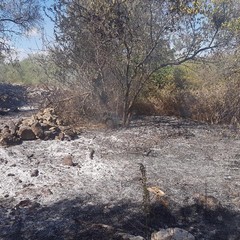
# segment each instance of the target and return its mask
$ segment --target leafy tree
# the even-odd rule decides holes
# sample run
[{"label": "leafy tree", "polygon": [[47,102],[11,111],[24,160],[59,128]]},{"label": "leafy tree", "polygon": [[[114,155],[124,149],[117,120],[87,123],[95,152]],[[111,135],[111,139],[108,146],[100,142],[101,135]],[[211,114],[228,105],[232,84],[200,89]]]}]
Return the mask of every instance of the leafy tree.
[{"label": "leafy tree", "polygon": [[203,1],[193,0],[151,0],[147,1],[137,0],[58,0],[51,11],[54,13],[56,44],[52,50],[52,56],[59,69],[59,75],[62,81],[89,91],[95,101],[105,106],[107,110],[113,110],[117,106],[122,113],[123,124],[128,125],[130,119],[131,109],[134,103],[146,84],[151,79],[152,75],[164,67],[178,65],[189,60],[193,60],[198,56],[208,55],[215,49],[228,46],[232,43],[236,43],[237,38],[234,33],[237,28],[233,29],[233,23],[239,23],[239,2],[235,0],[207,0]]},{"label": "leafy tree", "polygon": [[0,57],[2,58],[8,54],[11,49],[10,45],[11,41],[15,35],[21,35],[32,28],[32,27],[37,26],[41,19],[40,12],[40,4],[38,0],[0,0]]},{"label": "leafy tree", "polygon": [[1,73],[0,79],[0,83],[17,83],[22,82],[22,78],[23,74],[21,68],[20,70],[20,65],[15,63],[2,63],[0,67]]},{"label": "leafy tree", "polygon": [[46,59],[46,56],[38,55],[33,55],[23,60],[19,63],[20,67],[20,71],[22,72],[22,82],[30,84],[37,84],[41,83],[46,82],[48,77],[45,73],[45,69],[41,66],[41,64],[40,60],[45,59]]},{"label": "leafy tree", "polygon": [[29,57],[18,62],[10,63],[7,62],[5,63],[0,64],[0,72],[1,70],[0,82],[12,83],[16,83],[33,84],[45,83],[49,81],[49,78],[47,74],[48,72],[52,71],[53,65],[50,64],[42,66],[42,62],[46,62],[47,61],[47,57],[43,55],[35,54],[34,55],[30,55]]},{"label": "leafy tree", "polygon": [[[166,85],[173,84],[178,88],[180,89],[184,89],[186,84],[186,74],[187,72],[184,66],[166,66],[168,67],[162,68],[156,72],[152,75],[153,82],[158,88],[162,88],[166,86]],[[150,84],[151,85],[152,85],[151,81]]]}]

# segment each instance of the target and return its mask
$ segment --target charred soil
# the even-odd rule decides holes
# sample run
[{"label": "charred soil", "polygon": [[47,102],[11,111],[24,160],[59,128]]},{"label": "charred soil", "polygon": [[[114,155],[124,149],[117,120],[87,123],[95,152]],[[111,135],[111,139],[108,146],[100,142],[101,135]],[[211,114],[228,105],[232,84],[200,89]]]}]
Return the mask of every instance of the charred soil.
[{"label": "charred soil", "polygon": [[[177,227],[185,229],[194,235],[195,239],[238,240],[240,235],[240,134],[238,129],[221,126],[212,126],[187,120],[164,116],[140,117],[133,121],[128,129],[121,128],[113,130],[85,130],[75,140],[69,141],[50,140],[46,141],[41,140],[25,141],[19,145],[8,147],[0,147],[0,239],[8,240],[25,239],[124,239],[120,233],[126,233],[148,239],[151,233],[160,228]],[[161,189],[165,194],[164,198],[150,192],[149,212],[144,211],[144,188],[139,164],[143,164],[146,170],[147,187],[155,187]],[[26,117],[23,111],[2,116],[0,120],[2,125],[9,121],[15,121],[20,117]],[[65,164],[66,157],[71,158],[71,164]]]}]

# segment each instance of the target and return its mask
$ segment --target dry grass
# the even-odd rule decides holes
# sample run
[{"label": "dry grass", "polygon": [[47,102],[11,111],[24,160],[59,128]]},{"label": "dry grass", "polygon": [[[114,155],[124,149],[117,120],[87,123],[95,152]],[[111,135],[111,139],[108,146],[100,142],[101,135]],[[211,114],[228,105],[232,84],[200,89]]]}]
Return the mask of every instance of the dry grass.
[{"label": "dry grass", "polygon": [[220,83],[216,85],[212,86],[208,88],[202,88],[198,90],[192,91],[192,94],[196,100],[195,103],[191,105],[191,110],[192,118],[196,120],[208,122],[218,124],[238,124],[240,120],[240,97],[239,93],[240,89],[239,83],[234,81],[227,83]]},{"label": "dry grass", "polygon": [[[136,115],[171,115],[179,117],[195,119],[193,120],[208,122],[214,124],[233,124],[238,125],[240,122],[240,83],[237,81],[233,81],[229,82],[221,82],[207,85],[203,85],[194,89],[189,88],[179,89],[173,84],[167,85],[163,88],[159,89],[151,89],[148,96],[136,102],[132,108],[132,113]],[[66,91],[60,91],[52,96],[51,104],[55,109],[58,115],[66,125],[75,125],[92,126],[98,124],[103,124],[99,127],[104,127],[103,116],[104,110],[88,93],[79,94],[79,92],[70,91],[64,90]]]},{"label": "dry grass", "polygon": [[161,115],[172,115],[180,117],[190,117],[190,111],[189,107],[190,101],[194,100],[190,93],[184,90],[180,89],[178,89],[174,86],[170,85],[171,86],[166,86],[166,88],[157,90],[149,99],[152,103],[153,104],[155,109],[156,109],[156,114]]},{"label": "dry grass", "polygon": [[[186,118],[190,118],[194,120],[207,122],[213,124],[240,124],[240,84],[237,82],[231,81],[233,82],[225,83],[221,82],[217,84],[213,84],[209,86],[202,86],[195,89],[179,89],[173,85],[169,85],[162,89],[156,89],[144,100],[139,101],[135,103],[132,109],[133,114],[138,115],[171,115]],[[68,92],[61,95],[62,97],[60,98],[54,103],[56,111],[66,125],[79,125],[80,123],[84,125],[95,125],[103,122],[103,117],[104,109],[102,110],[101,106],[94,102],[90,95],[84,94],[81,95]]]},{"label": "dry grass", "polygon": [[61,120],[64,125],[77,126],[91,128],[100,128],[104,127],[101,121],[101,118],[104,111],[97,101],[95,101],[91,93],[86,92],[82,92],[76,89],[77,90],[58,88],[56,88],[51,96],[50,95],[48,101],[48,105],[54,108],[56,113]]},{"label": "dry grass", "polygon": [[134,104],[131,109],[131,112],[136,115],[143,115],[148,116],[155,115],[157,111],[155,108],[154,104],[152,102],[145,99],[144,100],[140,100],[135,103]]},{"label": "dry grass", "polygon": [[221,82],[209,85],[203,85],[200,87],[193,89],[188,88],[184,89],[179,89],[173,85],[168,85],[161,89],[155,89],[155,90],[148,99],[152,104],[156,110],[156,114],[163,115],[172,115],[180,117],[190,118],[195,120],[200,121],[208,122],[214,124],[240,124],[240,83],[237,81],[232,81],[230,82]]}]

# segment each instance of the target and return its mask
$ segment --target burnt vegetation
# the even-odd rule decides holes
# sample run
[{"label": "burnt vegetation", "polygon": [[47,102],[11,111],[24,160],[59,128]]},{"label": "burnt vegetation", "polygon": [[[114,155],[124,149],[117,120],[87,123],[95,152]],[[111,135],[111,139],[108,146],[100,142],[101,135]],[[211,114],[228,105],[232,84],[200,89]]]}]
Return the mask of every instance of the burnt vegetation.
[{"label": "burnt vegetation", "polygon": [[[31,201],[23,202],[16,207],[12,206],[12,209],[1,207],[0,211],[0,216],[3,222],[0,227],[1,232],[0,237],[6,240],[25,239],[34,239],[38,240],[45,239],[81,239],[85,240],[92,239],[121,240],[128,236],[142,236],[147,238],[152,232],[164,227],[180,227],[186,229],[190,229],[190,232],[199,240],[215,240],[238,239],[240,231],[237,227],[239,219],[238,213],[222,208],[211,210],[200,204],[195,204],[184,207],[178,206],[178,204],[172,203],[171,210],[160,204],[153,204],[150,209],[147,229],[145,223],[145,216],[141,211],[141,206],[132,203],[122,202],[117,203],[109,209],[109,205],[86,205],[86,200],[79,198],[72,200],[63,200],[46,207],[35,204]],[[6,212],[10,211],[10,215]]]},{"label": "burnt vegetation", "polygon": [[[52,6],[47,8],[38,0],[22,1],[5,0],[0,2],[0,115],[1,121],[0,142],[6,149],[6,156],[13,154],[12,149],[24,141],[37,140],[36,144],[49,140],[55,140],[61,143],[74,142],[72,146],[75,150],[81,145],[77,161],[70,152],[65,162],[65,170],[81,169],[82,159],[86,159],[92,163],[104,160],[117,157],[124,153],[128,161],[133,156],[150,165],[157,159],[161,162],[163,141],[171,139],[173,146],[171,153],[167,152],[169,146],[165,146],[167,166],[183,145],[187,149],[200,143],[196,139],[205,140],[212,134],[215,141],[223,142],[231,139],[234,144],[238,144],[240,132],[240,54],[239,50],[240,4],[237,0],[202,1],[194,0],[175,1],[169,0],[151,0],[147,1],[133,0],[55,0]],[[228,186],[236,203],[222,205],[218,199],[206,193],[193,198],[181,192],[184,204],[171,199],[173,193],[153,199],[148,184],[148,170],[140,162],[139,187],[143,199],[137,200],[132,195],[132,201],[111,201],[107,204],[91,201],[95,198],[85,190],[84,194],[74,199],[65,198],[48,205],[41,205],[40,193],[32,199],[28,198],[18,199],[6,194],[0,197],[0,238],[5,240],[26,239],[106,239],[121,240],[140,235],[143,239],[152,239],[151,234],[159,229],[176,228],[184,229],[190,233],[198,240],[236,240],[240,237],[239,196],[235,191],[239,186],[237,173],[227,176],[223,164],[221,186]],[[14,36],[28,35],[33,28],[42,29],[41,10],[54,24],[54,41],[45,46],[48,54],[36,54],[20,61],[14,60],[10,43]],[[198,149],[211,164],[218,164],[219,156],[210,156],[220,146],[210,143],[209,152],[204,155],[206,149]],[[234,159],[226,159],[230,171],[239,171],[239,153],[235,152]],[[190,152],[186,156],[181,152],[180,168],[188,161],[195,166],[195,153]],[[36,166],[41,165],[34,152],[24,158],[30,165],[36,160]],[[36,179],[42,177],[42,171],[34,169],[29,177]],[[62,166],[56,166],[51,159],[49,166],[62,172]],[[0,166],[6,166],[9,162],[0,156]],[[22,187],[34,191],[34,184],[28,183]],[[17,179],[15,173],[9,172],[7,178]],[[89,134],[88,138],[81,140],[81,133]],[[95,145],[96,149],[91,146],[95,140],[104,145]],[[44,191],[49,195],[55,195],[54,191]],[[101,137],[96,140],[98,134],[107,134]],[[34,114],[31,118],[27,118],[29,112]],[[134,180],[123,184],[131,185]],[[112,193],[105,188],[102,192]],[[16,168],[15,162],[9,167]],[[25,106],[31,110],[21,110]],[[231,202],[230,196],[225,202]],[[12,126],[6,122],[10,119]],[[52,158],[53,155],[42,158]],[[176,179],[180,181],[179,174]]]}]

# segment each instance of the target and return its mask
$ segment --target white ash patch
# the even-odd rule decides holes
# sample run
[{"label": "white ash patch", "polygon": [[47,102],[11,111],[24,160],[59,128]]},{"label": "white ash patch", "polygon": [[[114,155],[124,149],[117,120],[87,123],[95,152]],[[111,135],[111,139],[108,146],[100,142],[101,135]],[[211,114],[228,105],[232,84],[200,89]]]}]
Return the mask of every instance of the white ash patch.
[{"label": "white ash patch", "polygon": [[[1,196],[14,197],[16,202],[26,198],[34,199],[44,205],[56,202],[65,198],[69,199],[79,196],[89,199],[93,202],[105,203],[124,199],[135,202],[142,203],[142,190],[138,163],[142,163],[146,166],[147,172],[148,184],[152,186],[158,186],[163,189],[166,194],[179,203],[184,202],[185,197],[190,197],[197,192],[204,194],[207,188],[208,194],[219,198],[224,204],[239,208],[236,199],[239,197],[236,192],[238,187],[239,177],[238,166],[235,162],[240,154],[239,148],[240,140],[233,138],[224,138],[213,129],[209,130],[206,126],[198,127],[191,126],[189,131],[194,132],[194,136],[186,137],[185,132],[163,122],[163,127],[160,122],[153,125],[142,125],[114,131],[93,131],[85,132],[73,141],[27,141],[20,145],[7,148],[0,148],[0,170],[2,178],[0,192]],[[67,166],[63,164],[63,158],[70,153],[75,166]],[[37,169],[39,171],[38,176],[32,177],[31,173]],[[171,134],[167,135],[164,133],[169,129]],[[90,155],[93,150],[92,158]]]}]

